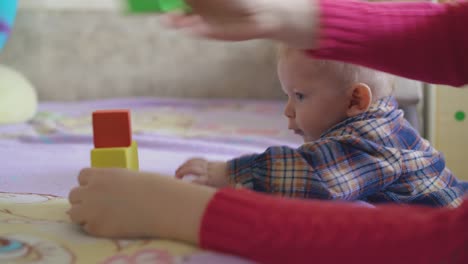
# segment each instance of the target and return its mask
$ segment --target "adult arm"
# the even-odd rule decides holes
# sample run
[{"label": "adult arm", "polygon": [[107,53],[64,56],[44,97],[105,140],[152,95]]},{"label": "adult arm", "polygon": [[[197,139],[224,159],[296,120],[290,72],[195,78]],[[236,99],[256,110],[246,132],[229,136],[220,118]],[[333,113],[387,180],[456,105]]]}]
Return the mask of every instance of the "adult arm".
[{"label": "adult arm", "polygon": [[338,60],[361,65],[409,78],[433,83],[460,86],[468,83],[468,1],[462,1],[444,4],[438,4],[426,2],[380,2],[376,3],[351,0],[320,0],[320,18],[318,38],[318,48],[308,52],[317,58]]},{"label": "adult arm", "polygon": [[245,190],[224,189],[217,192],[206,208],[200,227],[200,244],[203,248],[237,255],[263,263],[400,263],[403,259],[405,263],[468,263],[468,201],[456,209],[439,209],[411,206],[383,206],[375,209],[343,203],[304,200],[274,197]]}]

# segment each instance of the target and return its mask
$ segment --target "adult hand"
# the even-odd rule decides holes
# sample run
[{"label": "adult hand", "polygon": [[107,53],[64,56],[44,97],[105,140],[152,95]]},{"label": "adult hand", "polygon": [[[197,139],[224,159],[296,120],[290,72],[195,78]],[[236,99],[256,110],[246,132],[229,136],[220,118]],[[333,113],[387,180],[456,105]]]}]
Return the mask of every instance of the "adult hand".
[{"label": "adult hand", "polygon": [[238,41],[254,39],[271,39],[281,41],[297,48],[313,48],[316,29],[318,23],[317,18],[319,13],[317,0],[205,0],[186,0],[194,12],[186,14],[169,14],[164,16],[163,21],[169,26],[176,29],[182,29],[194,35],[212,39],[231,41]]},{"label": "adult hand", "polygon": [[69,198],[71,208],[68,213],[72,221],[82,226],[85,231],[93,236],[112,238],[129,238],[158,237],[181,240],[196,244],[198,240],[198,232],[202,216],[209,201],[215,193],[215,189],[204,186],[191,184],[176,180],[170,177],[152,173],[136,172],[124,169],[83,169],[78,176],[79,186],[70,191]]}]

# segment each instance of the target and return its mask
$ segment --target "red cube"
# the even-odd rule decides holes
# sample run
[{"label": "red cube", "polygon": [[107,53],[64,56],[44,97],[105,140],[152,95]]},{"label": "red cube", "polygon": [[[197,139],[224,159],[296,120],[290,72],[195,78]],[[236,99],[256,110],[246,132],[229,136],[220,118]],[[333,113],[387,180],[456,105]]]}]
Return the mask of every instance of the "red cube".
[{"label": "red cube", "polygon": [[129,110],[100,110],[93,112],[92,116],[93,128],[94,140],[94,144],[95,148],[129,147],[132,141],[132,136],[130,114]]}]

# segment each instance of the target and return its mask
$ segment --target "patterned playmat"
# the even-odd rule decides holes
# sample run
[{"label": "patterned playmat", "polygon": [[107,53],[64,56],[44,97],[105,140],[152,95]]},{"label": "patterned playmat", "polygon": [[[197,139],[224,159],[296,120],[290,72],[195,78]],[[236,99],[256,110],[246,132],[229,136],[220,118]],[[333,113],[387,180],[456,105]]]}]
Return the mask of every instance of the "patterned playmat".
[{"label": "patterned playmat", "polygon": [[156,239],[152,240],[122,240],[100,239],[88,236],[81,231],[77,225],[71,224],[65,212],[69,206],[65,199],[46,195],[22,194],[0,193],[0,263],[25,263],[45,264],[88,263],[123,264],[172,264],[181,263],[194,264],[225,263],[240,264],[249,262],[233,257],[211,253],[203,252],[191,246],[180,243]]}]

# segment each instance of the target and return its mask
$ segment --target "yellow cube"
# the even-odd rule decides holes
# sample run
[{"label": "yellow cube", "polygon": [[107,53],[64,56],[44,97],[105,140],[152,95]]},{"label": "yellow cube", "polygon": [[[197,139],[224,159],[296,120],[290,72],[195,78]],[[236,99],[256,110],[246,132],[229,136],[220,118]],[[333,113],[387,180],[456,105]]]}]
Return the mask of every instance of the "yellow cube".
[{"label": "yellow cube", "polygon": [[136,141],[132,141],[132,145],[128,147],[106,148],[95,148],[91,150],[91,166],[94,168],[125,168],[134,170],[139,171],[138,148]]}]

